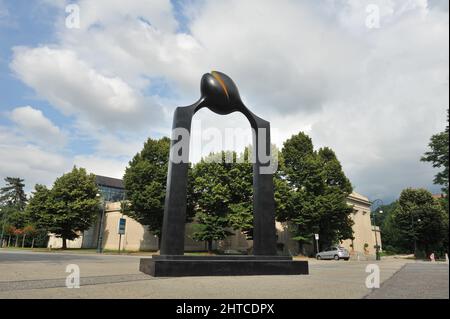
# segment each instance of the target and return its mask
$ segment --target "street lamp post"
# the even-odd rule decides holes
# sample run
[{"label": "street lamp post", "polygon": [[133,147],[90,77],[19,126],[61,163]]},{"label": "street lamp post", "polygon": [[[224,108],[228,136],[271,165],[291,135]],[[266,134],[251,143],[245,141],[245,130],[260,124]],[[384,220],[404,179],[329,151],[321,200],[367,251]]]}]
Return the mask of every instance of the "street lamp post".
[{"label": "street lamp post", "polygon": [[101,198],[102,208],[102,212],[100,221],[98,238],[97,247],[97,253],[102,253],[103,251],[103,233],[105,213],[105,202],[103,198],[102,199],[100,194],[96,194],[97,198]]},{"label": "street lamp post", "polygon": [[379,204],[376,211],[374,211],[373,216],[374,229],[375,237],[375,243],[376,243],[375,247],[376,253],[376,260],[380,260],[380,256],[378,240],[377,229],[376,223],[376,219],[377,209],[379,214],[381,214],[384,212],[380,209],[378,208],[383,205],[384,205],[382,200],[381,199],[377,199],[372,202],[372,207],[377,201]]},{"label": "street lamp post", "polygon": [[[412,230],[414,238],[414,257],[417,257],[417,235],[415,229],[414,221],[414,217],[412,213],[411,216],[411,220]],[[419,222],[420,224],[421,220],[419,217],[417,220],[418,224]]]}]

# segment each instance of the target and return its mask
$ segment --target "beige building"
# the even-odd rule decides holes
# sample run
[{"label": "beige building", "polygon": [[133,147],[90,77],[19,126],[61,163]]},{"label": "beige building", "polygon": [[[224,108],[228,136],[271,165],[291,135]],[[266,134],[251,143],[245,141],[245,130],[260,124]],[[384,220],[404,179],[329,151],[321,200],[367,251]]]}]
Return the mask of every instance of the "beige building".
[{"label": "beige building", "polygon": [[353,206],[354,210],[352,216],[354,222],[353,229],[354,240],[346,240],[341,243],[343,247],[347,248],[351,253],[363,255],[375,255],[375,247],[377,242],[380,247],[381,252],[381,234],[378,227],[372,225],[370,210],[371,203],[368,198],[360,194],[353,192],[348,198],[348,204]]},{"label": "beige building", "polygon": [[[103,237],[103,248],[107,250],[118,250],[120,245],[120,250],[131,251],[158,251],[158,238],[148,231],[147,228],[132,218],[121,213],[119,201],[105,203],[105,215]],[[378,242],[381,246],[380,232],[375,230],[371,223],[370,212],[370,201],[366,197],[354,192],[348,198],[348,203],[354,207],[354,211],[352,217],[354,221],[353,229],[354,233],[354,240],[346,240],[340,244],[347,248],[357,258],[375,255],[375,233],[378,234]],[[276,222],[278,245],[281,254],[298,255],[298,243],[292,239],[292,224]],[[213,248],[222,250],[246,252],[250,251],[253,244],[251,240],[247,240],[244,234],[238,233],[220,241],[215,242]],[[99,223],[95,223],[92,228],[85,232],[77,239],[73,241],[68,241],[67,246],[71,248],[96,248],[99,235]],[[193,230],[193,224],[186,224],[185,241],[185,251],[206,251],[206,242],[195,242],[192,238]],[[61,239],[51,235],[48,246],[54,248],[59,248],[63,245]],[[121,237],[118,232],[119,221],[122,217],[126,220],[125,232]],[[105,184],[115,185],[120,189],[120,182],[103,178],[99,180]],[[314,246],[309,246],[303,253],[314,255]],[[108,186],[101,185],[104,191]],[[118,190],[114,190],[115,198]]]}]

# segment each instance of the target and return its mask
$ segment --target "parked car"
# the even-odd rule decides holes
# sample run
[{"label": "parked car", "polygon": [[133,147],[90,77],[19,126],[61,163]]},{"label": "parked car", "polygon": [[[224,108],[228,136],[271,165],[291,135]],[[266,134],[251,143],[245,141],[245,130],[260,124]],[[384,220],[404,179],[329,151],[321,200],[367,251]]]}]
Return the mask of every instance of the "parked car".
[{"label": "parked car", "polygon": [[342,247],[335,246],[330,248],[329,248],[316,254],[316,258],[317,260],[326,259],[332,259],[336,260],[343,259],[347,261],[350,257],[348,250]]}]

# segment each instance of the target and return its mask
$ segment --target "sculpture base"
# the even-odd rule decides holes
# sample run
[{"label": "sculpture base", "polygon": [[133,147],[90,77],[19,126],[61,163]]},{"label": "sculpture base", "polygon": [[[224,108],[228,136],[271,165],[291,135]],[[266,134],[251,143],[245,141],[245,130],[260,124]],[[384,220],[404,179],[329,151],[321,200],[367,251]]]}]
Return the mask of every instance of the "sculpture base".
[{"label": "sculpture base", "polygon": [[155,277],[170,277],[193,276],[231,276],[264,275],[304,275],[309,274],[308,261],[294,261],[291,257],[285,256],[189,256],[179,255],[175,256],[167,255],[149,257],[140,259],[140,271]]}]

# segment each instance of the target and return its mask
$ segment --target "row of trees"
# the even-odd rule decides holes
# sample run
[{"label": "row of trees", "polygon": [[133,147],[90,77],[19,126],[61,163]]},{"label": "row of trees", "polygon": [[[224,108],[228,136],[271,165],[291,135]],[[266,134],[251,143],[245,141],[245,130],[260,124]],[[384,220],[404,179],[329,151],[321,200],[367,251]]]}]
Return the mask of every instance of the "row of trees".
[{"label": "row of trees", "polygon": [[37,236],[39,245],[45,245],[48,232],[53,233],[62,238],[63,248],[66,249],[66,240],[71,240],[77,238],[81,232],[88,229],[94,221],[99,210],[99,199],[97,195],[98,191],[94,175],[86,173],[85,169],[74,167],[72,171],[57,178],[51,189],[37,183],[29,201],[24,192],[24,179],[7,177],[5,181],[7,185],[0,190],[0,198],[2,218],[2,233],[9,236],[7,245],[11,245],[11,238],[15,237],[15,246],[18,246],[19,236],[22,236],[22,246],[25,246],[27,235],[31,243],[31,247],[35,244],[34,240]]},{"label": "row of trees", "polygon": [[402,191],[398,200],[382,207],[383,214],[377,214],[383,235],[383,242],[385,250],[397,253],[408,253],[413,252],[417,256],[427,256],[432,252],[436,253],[441,256],[448,252],[449,244],[449,182],[449,117],[447,111],[447,125],[444,131],[432,136],[429,145],[429,149],[420,160],[432,163],[433,167],[442,169],[434,177],[434,183],[442,186],[443,197],[435,198],[430,192],[424,189],[414,189],[408,188]]},{"label": "row of trees", "polygon": [[[34,239],[36,232],[35,227],[27,222],[23,217],[25,208],[27,204],[27,198],[24,189],[25,185],[24,180],[16,177],[7,177],[5,179],[6,185],[0,189],[0,213],[1,231],[2,239],[7,237],[7,245],[9,246],[13,245],[17,247],[21,238],[22,242],[21,246],[25,246],[25,240],[27,236]],[[0,246],[4,243],[0,242]],[[34,240],[32,244],[34,246]]]},{"label": "row of trees", "polygon": [[[351,207],[347,205],[347,197],[352,191],[351,183],[345,175],[335,153],[329,148],[314,149],[312,141],[306,134],[301,132],[285,141],[278,159],[278,170],[274,176],[276,215],[277,220],[283,222],[287,221],[295,225],[294,237],[302,248],[303,244],[312,242],[314,233],[320,233],[321,245],[328,245],[352,237]],[[210,250],[214,240],[224,239],[234,231],[242,232],[251,238],[253,225],[252,188],[252,165],[249,160],[250,152],[248,148],[241,154],[230,152],[223,152],[216,154],[211,154],[189,169],[187,221],[196,220],[193,239],[207,242]],[[126,196],[130,203],[125,212],[148,227],[155,234],[161,236],[170,141],[167,137],[158,140],[148,139],[143,148],[130,162],[124,176]],[[233,163],[227,163],[226,158],[234,158]]]},{"label": "row of trees", "polygon": [[438,199],[434,198],[430,192],[424,189],[413,189],[409,188],[402,191],[398,200],[388,205],[382,207],[383,213],[383,217],[380,221],[381,229],[383,236],[383,246],[386,251],[396,253],[413,253],[417,256],[423,257],[429,255],[433,252],[438,255],[443,256],[443,254],[448,252],[448,245],[449,224],[448,211],[445,210],[446,202],[445,198]]}]

